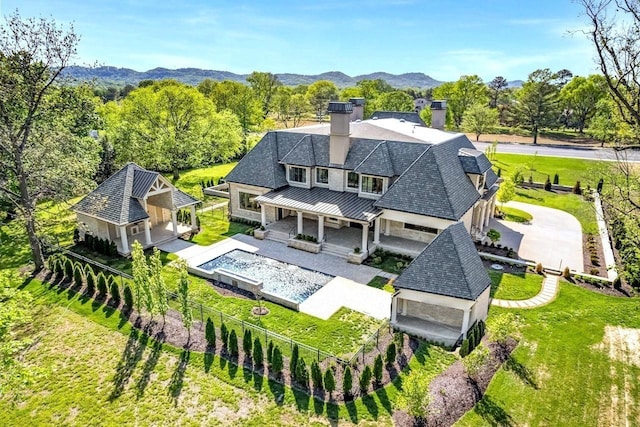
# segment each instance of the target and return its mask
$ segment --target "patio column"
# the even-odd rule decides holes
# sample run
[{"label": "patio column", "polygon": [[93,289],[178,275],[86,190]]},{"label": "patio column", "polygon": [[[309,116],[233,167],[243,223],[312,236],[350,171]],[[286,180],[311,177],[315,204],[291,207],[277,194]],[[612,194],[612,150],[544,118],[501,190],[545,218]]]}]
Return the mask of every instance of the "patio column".
[{"label": "patio column", "polygon": [[467,332],[469,328],[469,327],[470,308],[464,309],[464,311],[463,320],[461,332],[463,334],[463,338],[466,339],[467,337]]},{"label": "patio column", "polygon": [[197,217],[196,213],[196,209],[195,205],[191,205],[190,210],[190,214],[191,224],[192,230],[197,230],[198,228]]},{"label": "patio column", "polygon": [[486,210],[486,214],[484,220],[484,225],[487,226],[489,225],[489,221],[491,216],[491,202],[487,202],[486,205],[487,209]]},{"label": "patio column", "polygon": [[481,231],[482,231],[484,227],[484,220],[486,208],[486,205],[483,205],[482,209],[481,209],[479,217],[478,216],[477,226],[480,232]]},{"label": "patio column", "polygon": [[376,217],[376,218],[374,222],[374,238],[373,243],[375,244],[379,244],[380,242],[380,221],[381,221],[380,217]]},{"label": "patio column", "polygon": [[318,216],[318,242],[322,242],[324,238],[324,216]]},{"label": "patio column", "polygon": [[390,235],[390,231],[391,221],[389,219],[385,219],[385,230],[384,234],[385,236],[389,236]]},{"label": "patio column", "polygon": [[127,237],[126,226],[121,226],[119,227],[121,240],[122,248],[123,253],[128,253],[129,251],[128,239]]},{"label": "patio column", "polygon": [[491,208],[491,216],[492,218],[495,217],[496,198],[495,194],[492,199]]},{"label": "patio column", "polygon": [[172,209],[171,212],[171,217],[173,229],[173,235],[176,236],[178,235],[177,213],[176,209]]},{"label": "patio column", "polygon": [[406,316],[407,312],[407,299],[402,299],[402,306],[401,311],[403,316]]},{"label": "patio column", "polygon": [[261,206],[261,225],[264,227],[266,227],[266,210],[264,205],[262,203]]},{"label": "patio column", "polygon": [[297,211],[297,233],[300,234],[304,234],[303,229],[303,212],[301,211]]},{"label": "patio column", "polygon": [[391,310],[391,322],[392,324],[396,322],[397,308],[397,303],[398,297],[399,296],[395,295],[392,297]]},{"label": "patio column", "polygon": [[369,225],[370,224],[367,223],[363,224],[362,233],[362,244],[361,248],[363,253],[366,253],[368,250],[368,237]]},{"label": "patio column", "polygon": [[145,242],[145,246],[146,244],[147,246],[152,244],[152,242],[150,230],[150,225],[149,223],[150,219],[148,218],[147,217],[144,221]]}]

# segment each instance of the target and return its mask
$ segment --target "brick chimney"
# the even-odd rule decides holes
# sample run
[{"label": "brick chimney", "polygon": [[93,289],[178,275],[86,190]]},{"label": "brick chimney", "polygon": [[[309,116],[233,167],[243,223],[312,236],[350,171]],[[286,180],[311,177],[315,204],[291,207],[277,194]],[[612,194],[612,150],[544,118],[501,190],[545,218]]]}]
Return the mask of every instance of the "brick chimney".
[{"label": "brick chimney", "polygon": [[350,146],[350,140],[349,136],[350,130],[350,118],[354,110],[352,102],[329,102],[329,103],[327,110],[330,116],[330,158],[329,160],[331,164],[344,165]]},{"label": "brick chimney", "polygon": [[365,99],[363,98],[352,98],[348,101],[353,105],[353,111],[350,118],[351,121],[362,120],[364,119],[364,111]]},{"label": "brick chimney", "polygon": [[430,107],[432,115],[431,122],[431,128],[440,130],[444,130],[446,119],[446,101],[442,100],[433,100]]}]

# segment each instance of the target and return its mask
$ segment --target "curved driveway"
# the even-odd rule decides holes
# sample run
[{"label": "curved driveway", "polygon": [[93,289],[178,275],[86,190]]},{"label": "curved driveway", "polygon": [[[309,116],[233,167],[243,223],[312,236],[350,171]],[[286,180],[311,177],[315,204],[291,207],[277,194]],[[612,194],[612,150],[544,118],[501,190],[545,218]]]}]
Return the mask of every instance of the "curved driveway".
[{"label": "curved driveway", "polygon": [[488,229],[494,228],[501,233],[500,243],[504,246],[515,248],[521,258],[535,262],[541,262],[544,266],[561,270],[566,266],[580,272],[584,271],[583,263],[582,232],[580,223],[575,217],[568,213],[560,210],[519,202],[512,201],[505,205],[530,213],[533,217],[532,221],[527,224],[491,219]]}]

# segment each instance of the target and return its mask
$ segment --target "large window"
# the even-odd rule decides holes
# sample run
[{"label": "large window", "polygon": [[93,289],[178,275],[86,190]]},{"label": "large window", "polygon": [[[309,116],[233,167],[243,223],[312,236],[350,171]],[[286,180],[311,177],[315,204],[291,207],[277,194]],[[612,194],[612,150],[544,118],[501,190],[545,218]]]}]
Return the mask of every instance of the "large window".
[{"label": "large window", "polygon": [[404,228],[413,230],[423,232],[434,234],[438,234],[438,230],[435,228],[419,225],[407,223],[404,223]]},{"label": "large window", "polygon": [[289,181],[294,182],[302,183],[306,183],[307,182],[306,175],[306,169],[304,168],[291,166],[289,169]]},{"label": "large window", "polygon": [[316,168],[316,183],[323,184],[328,184],[328,169],[326,168]]},{"label": "large window", "polygon": [[382,194],[383,188],[383,180],[382,178],[367,176],[362,176],[361,192],[375,194]]},{"label": "large window", "polygon": [[350,171],[349,173],[348,171],[347,182],[347,187],[349,188],[353,188],[357,189],[359,185],[359,181],[358,174],[355,172]]},{"label": "large window", "polygon": [[261,210],[259,205],[255,202],[256,194],[247,193],[243,192],[239,192],[239,202],[240,208],[244,210],[257,211],[259,212]]}]

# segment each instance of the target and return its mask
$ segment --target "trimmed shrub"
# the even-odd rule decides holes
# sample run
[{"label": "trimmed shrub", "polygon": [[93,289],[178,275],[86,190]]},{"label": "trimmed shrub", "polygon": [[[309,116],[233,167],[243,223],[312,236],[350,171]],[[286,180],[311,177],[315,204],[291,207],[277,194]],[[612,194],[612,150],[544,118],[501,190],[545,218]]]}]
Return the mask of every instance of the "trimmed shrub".
[{"label": "trimmed shrub", "polygon": [[236,333],[234,329],[232,329],[229,334],[228,343],[229,352],[232,357],[238,357],[239,353],[238,348],[238,341]]},{"label": "trimmed shrub", "polygon": [[535,267],[535,272],[538,274],[542,274],[544,270],[543,267],[542,263],[537,263]]},{"label": "trimmed shrub", "polygon": [[472,330],[468,333],[467,338],[469,346],[469,352],[473,351],[473,350],[477,345],[477,341],[476,337],[475,330]]},{"label": "trimmed shrub", "polygon": [[97,287],[99,296],[102,297],[106,296],[106,295],[108,291],[107,279],[103,272],[100,272],[97,277]]},{"label": "trimmed shrub", "polygon": [[373,380],[374,386],[378,386],[382,383],[383,375],[383,362],[382,357],[379,353],[375,359],[374,363],[373,372]]},{"label": "trimmed shrub", "polygon": [[247,357],[251,357],[252,353],[252,335],[250,330],[246,329],[244,332],[243,337],[243,350],[246,356]]},{"label": "trimmed shrub", "polygon": [[291,375],[296,376],[298,359],[299,357],[299,349],[297,344],[294,344],[292,351],[292,354],[290,360],[290,371]]},{"label": "trimmed shrub", "polygon": [[559,183],[559,175],[556,173],[554,176],[553,183],[554,185],[558,185]]},{"label": "trimmed shrub", "polygon": [[547,178],[544,185],[544,189],[547,191],[551,191],[552,187],[551,181],[550,180],[548,176]]},{"label": "trimmed shrub", "polygon": [[133,295],[130,286],[124,284],[123,291],[124,306],[130,309],[132,309],[134,305],[133,299]]},{"label": "trimmed shrub", "polygon": [[574,186],[572,191],[573,193],[574,194],[581,195],[582,193],[581,185],[579,179]]},{"label": "trimmed shrub", "polygon": [[207,342],[208,346],[215,347],[215,342],[216,338],[215,327],[213,322],[210,317],[208,317],[206,322],[205,329],[205,338]]},{"label": "trimmed shrub", "polygon": [[113,276],[110,276],[110,281],[109,279],[110,285],[109,284],[110,295],[112,300],[115,304],[116,306],[119,305],[121,296],[120,295],[119,287],[113,278]]},{"label": "trimmed shrub", "polygon": [[263,365],[264,359],[263,352],[263,348],[260,340],[256,337],[254,340],[253,345],[252,357],[254,364],[255,367],[262,367]]},{"label": "trimmed shrub", "polygon": [[267,347],[267,361],[270,367],[273,361],[273,354],[274,346],[272,341],[270,340]]},{"label": "trimmed shrub", "polygon": [[571,277],[570,269],[567,265],[564,269],[562,274],[563,278],[567,279],[568,281]]},{"label": "trimmed shrub", "polygon": [[459,353],[460,357],[464,358],[465,357],[469,354],[469,343],[468,339],[464,339],[460,347]]},{"label": "trimmed shrub", "polygon": [[70,280],[74,279],[73,278],[74,270],[74,264],[72,260],[68,258],[67,258],[64,263],[64,273],[65,279]]},{"label": "trimmed shrub", "polygon": [[317,361],[314,360],[311,364],[311,376],[313,384],[315,388],[322,389],[323,387],[323,376]]},{"label": "trimmed shrub", "polygon": [[277,376],[278,376],[282,373],[283,365],[283,360],[281,351],[278,346],[274,346],[273,351],[272,357],[271,368],[273,372]]},{"label": "trimmed shrub", "polygon": [[324,375],[324,388],[329,394],[331,397],[331,393],[336,390],[334,389],[336,388],[335,379],[331,368],[328,368]]},{"label": "trimmed shrub", "polygon": [[83,274],[84,270],[81,264],[77,263],[74,267],[73,272],[73,278],[74,286],[78,287],[78,288],[82,287],[83,283]]},{"label": "trimmed shrub", "polygon": [[613,285],[614,289],[621,289],[622,285],[621,279],[618,275],[613,281]]},{"label": "trimmed shrub", "polygon": [[309,382],[309,375],[307,367],[304,358],[299,358],[296,367],[296,371],[295,378],[298,383],[303,386],[307,387]]},{"label": "trimmed shrub", "polygon": [[95,274],[91,271],[92,272],[87,272],[86,277],[87,288],[86,291],[88,296],[91,297],[94,295],[96,286],[96,278]]},{"label": "trimmed shrub", "polygon": [[222,344],[224,348],[228,348],[228,343],[229,333],[228,329],[225,323],[223,322],[222,322],[220,327],[221,337]]},{"label": "trimmed shrub", "polygon": [[480,320],[477,324],[477,327],[479,332],[479,336],[480,338],[484,337],[486,330],[486,324],[484,321]]},{"label": "trimmed shrub", "polygon": [[343,391],[345,398],[346,399],[351,397],[352,395],[353,381],[351,370],[347,365],[344,369],[343,374]]},{"label": "trimmed shrub", "polygon": [[387,348],[385,361],[387,366],[392,366],[395,362],[397,353],[396,348],[396,344],[392,341]]},{"label": "trimmed shrub", "polygon": [[371,382],[372,375],[371,368],[367,365],[364,369],[360,376],[359,381],[359,387],[362,394],[367,394],[370,382]]}]

